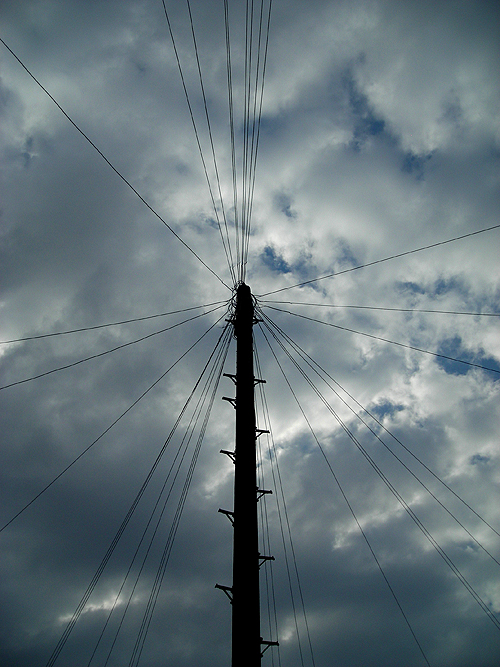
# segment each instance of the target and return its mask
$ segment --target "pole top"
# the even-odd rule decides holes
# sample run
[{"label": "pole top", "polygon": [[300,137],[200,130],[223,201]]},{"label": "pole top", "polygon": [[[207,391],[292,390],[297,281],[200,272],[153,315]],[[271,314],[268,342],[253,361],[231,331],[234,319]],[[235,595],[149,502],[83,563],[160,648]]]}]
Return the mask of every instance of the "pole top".
[{"label": "pole top", "polygon": [[239,333],[244,331],[251,332],[252,330],[254,315],[254,305],[250,287],[242,282],[236,287],[236,298],[234,322],[235,334],[237,338]]},{"label": "pole top", "polygon": [[236,289],[236,294],[238,299],[245,298],[250,298],[251,300],[251,292],[250,287],[243,282],[240,282]]}]

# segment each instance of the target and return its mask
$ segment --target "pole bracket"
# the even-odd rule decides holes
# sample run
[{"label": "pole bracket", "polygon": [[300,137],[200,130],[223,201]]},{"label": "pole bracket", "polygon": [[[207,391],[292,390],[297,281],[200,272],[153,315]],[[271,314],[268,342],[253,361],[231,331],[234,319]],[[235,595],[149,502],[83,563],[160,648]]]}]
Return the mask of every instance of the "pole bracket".
[{"label": "pole bracket", "polygon": [[223,376],[226,377],[230,378],[234,383],[236,386],[236,376],[235,374],[225,373],[224,372]]},{"label": "pole bracket", "polygon": [[234,527],[234,512],[232,511],[226,510],[219,508],[218,511],[220,513],[226,515],[229,520]]},{"label": "pole bracket", "polygon": [[236,408],[236,398],[234,398],[223,396],[222,399],[223,400],[227,401],[233,405],[233,408],[237,409]]},{"label": "pole bracket", "polygon": [[261,652],[261,657],[262,659],[263,655],[267,649],[271,646],[279,646],[279,642],[275,641],[267,641],[260,638],[260,644],[265,647]]},{"label": "pole bracket", "polygon": [[267,561],[273,561],[275,560],[274,556],[266,556],[259,554],[258,553],[259,563],[259,568]]},{"label": "pole bracket", "polygon": [[233,591],[232,587],[223,585],[215,584],[215,588],[221,590],[226,594],[229,599],[231,604],[232,604],[233,600]]},{"label": "pole bracket", "polygon": [[256,438],[265,433],[268,434],[271,432],[269,430],[261,429],[256,429]]},{"label": "pole bracket", "polygon": [[265,490],[257,488],[256,490],[258,495],[257,496],[257,502],[265,495],[274,493],[271,491],[273,490]]},{"label": "pole bracket", "polygon": [[235,464],[235,459],[236,457],[235,452],[233,452],[226,450],[222,450],[221,448],[220,453],[227,455]]}]

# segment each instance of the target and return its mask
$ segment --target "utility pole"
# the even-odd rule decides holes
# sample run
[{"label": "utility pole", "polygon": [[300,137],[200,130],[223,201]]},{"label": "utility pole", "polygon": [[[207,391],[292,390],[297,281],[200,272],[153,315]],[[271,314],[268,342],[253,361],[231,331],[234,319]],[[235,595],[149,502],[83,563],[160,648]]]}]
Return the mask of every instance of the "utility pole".
[{"label": "utility pole", "polygon": [[216,585],[229,596],[232,606],[232,667],[260,667],[263,650],[278,643],[261,640],[260,628],[259,566],[270,557],[260,555],[258,549],[257,501],[266,492],[258,489],[256,471],[256,439],[261,432],[256,431],[254,388],[257,383],[262,381],[255,378],[253,368],[253,325],[255,320],[253,300],[249,286],[241,282],[236,291],[236,302],[233,323],[237,342],[236,363],[236,375],[229,375],[236,385],[236,399],[224,397],[236,408],[236,443],[235,452],[221,451],[231,457],[235,465],[234,500],[234,511],[218,510],[227,515],[233,525],[233,586],[229,587]]},{"label": "utility pole", "polygon": [[250,288],[242,283],[237,290],[234,329],[237,342],[236,365],[236,433],[234,501],[233,591],[232,614],[232,667],[255,666],[260,665],[260,614],[257,503],[256,462],[256,432],[254,396],[253,349],[253,332],[254,310]]}]

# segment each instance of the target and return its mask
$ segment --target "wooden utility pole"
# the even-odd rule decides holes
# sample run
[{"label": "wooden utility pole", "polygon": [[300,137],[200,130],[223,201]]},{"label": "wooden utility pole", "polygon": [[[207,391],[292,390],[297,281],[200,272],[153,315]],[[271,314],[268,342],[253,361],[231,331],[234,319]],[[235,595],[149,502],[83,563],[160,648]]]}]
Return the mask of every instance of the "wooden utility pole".
[{"label": "wooden utility pole", "polygon": [[228,399],[236,408],[236,445],[234,453],[222,451],[231,457],[235,465],[234,500],[234,511],[219,510],[230,517],[234,529],[233,564],[233,587],[217,586],[226,592],[232,603],[232,667],[260,667],[263,648],[278,643],[261,640],[260,631],[259,569],[261,563],[270,557],[259,555],[258,547],[257,501],[264,491],[258,489],[256,473],[256,441],[257,437],[254,400],[254,386],[259,381],[254,377],[253,364],[253,326],[255,319],[253,301],[250,288],[242,282],[237,288],[234,318],[234,331],[237,342],[236,365],[236,375],[229,375],[236,384],[236,399]]},{"label": "wooden utility pole", "polygon": [[253,346],[253,330],[254,310],[250,288],[242,283],[237,290],[234,329],[237,342],[236,365],[236,429],[234,507],[233,587],[232,620],[232,667],[260,665],[260,615],[257,504],[256,461],[256,431],[254,399]]}]

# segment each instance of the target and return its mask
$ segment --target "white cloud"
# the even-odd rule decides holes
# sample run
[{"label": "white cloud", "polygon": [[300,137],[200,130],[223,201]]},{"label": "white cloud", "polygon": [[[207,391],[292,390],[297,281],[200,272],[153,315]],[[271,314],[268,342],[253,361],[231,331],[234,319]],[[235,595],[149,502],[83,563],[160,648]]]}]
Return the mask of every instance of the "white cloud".
[{"label": "white cloud", "polygon": [[[318,2],[273,4],[247,278],[256,295],[498,225],[498,8],[491,2],[428,3]],[[420,311],[499,312],[498,229],[265,297],[277,307],[345,328],[338,329],[269,309],[263,311],[340,384],[333,387],[498,561],[499,537],[342,391],[342,386],[495,529],[498,510],[498,318]],[[93,326],[229,299],[230,293],[133,194],[4,48],[2,82],[1,340]],[[32,0],[6,8],[2,37],[125,178],[223,281],[231,282],[161,3],[142,1],[95,3]],[[19,667],[45,661],[59,639],[57,620],[71,615],[176,420],[224,325],[224,318],[205,339],[76,463],[2,533],[2,664]],[[316,664],[347,664],[421,665],[422,658],[258,326],[254,329]],[[222,310],[110,354],[2,391],[2,526],[96,439],[223,314]],[[433,667],[493,667],[498,631],[453,575],[334,418],[265,330],[325,453]],[[221,397],[234,395],[232,381],[222,378],[144,651],[144,664],[209,665],[230,663],[230,606],[214,585],[231,583],[231,526],[217,508],[232,508],[233,463],[218,450],[233,450],[234,411]],[[497,566],[304,362],[300,363],[336,412],[486,603],[499,608]],[[193,316],[197,310],[118,327],[2,345],[3,385],[70,364]],[[191,2],[225,204],[232,234],[232,188],[222,3]],[[156,497],[182,442],[173,437],[160,469],[124,536],[57,665],[89,660],[111,598],[127,569]],[[267,497],[282,662],[292,667],[300,662],[276,500],[281,493],[267,457],[259,472],[274,495]],[[167,3],[214,196],[221,215],[187,11],[183,3]],[[194,435],[140,582],[137,602],[127,615],[129,637],[138,629],[198,434]],[[230,2],[236,113],[243,107],[244,7]],[[311,663],[289,538],[285,538],[305,664]],[[491,373],[386,342],[380,338],[493,368]],[[100,651],[109,646],[118,621],[113,617]],[[262,570],[263,632],[267,629],[264,566]],[[117,660],[129,660],[127,643],[118,640]],[[234,340],[223,370],[234,373]],[[141,545],[132,572],[137,575],[148,540]],[[415,309],[409,312],[352,308],[348,306]],[[259,428],[268,428],[258,399]],[[337,306],[298,306],[289,301]]]}]

